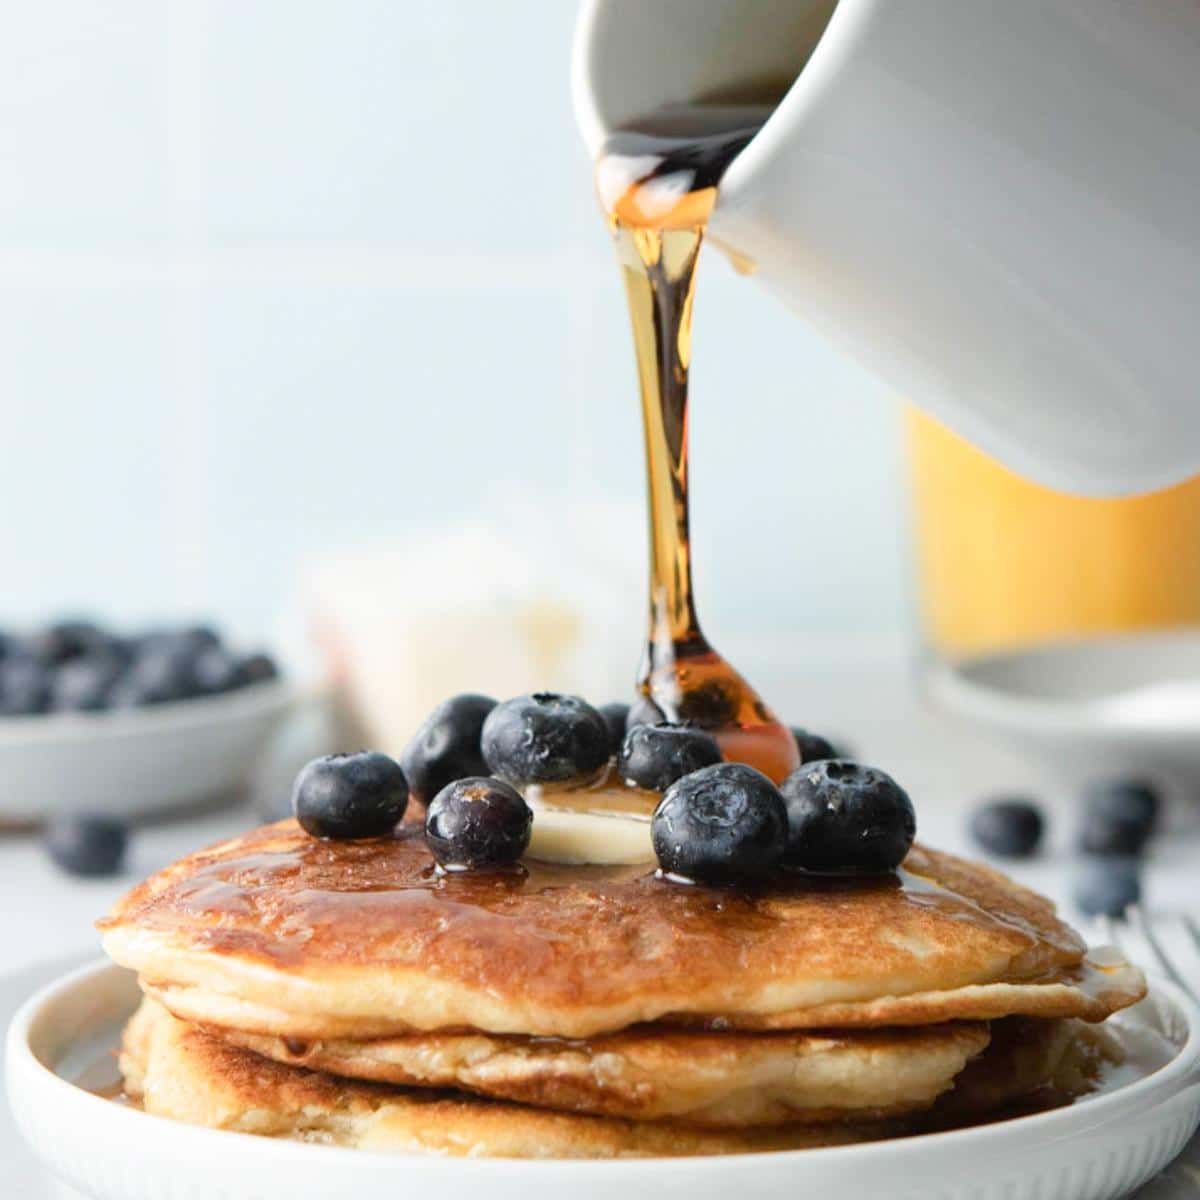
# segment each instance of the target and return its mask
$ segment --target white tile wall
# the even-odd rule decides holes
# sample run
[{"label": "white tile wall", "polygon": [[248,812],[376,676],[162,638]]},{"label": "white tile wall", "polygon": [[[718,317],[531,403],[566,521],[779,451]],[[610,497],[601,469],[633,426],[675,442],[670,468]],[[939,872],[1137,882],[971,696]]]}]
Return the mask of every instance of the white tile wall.
[{"label": "white tile wall", "polygon": [[[0,367],[5,411],[0,456],[1,623],[52,609],[87,606],[121,616],[215,609],[250,633],[269,631],[291,595],[302,562],[323,549],[478,513],[507,484],[541,489],[549,502],[611,500],[615,520],[626,521],[643,487],[632,361],[619,284],[591,198],[588,164],[571,125],[567,57],[574,6],[565,0],[120,0],[53,0],[9,8],[0,40]],[[694,432],[695,530],[703,612],[713,631],[894,631],[905,622],[895,406],[880,388],[710,254],[698,302]],[[641,561],[643,529],[631,522],[628,554]]]}]

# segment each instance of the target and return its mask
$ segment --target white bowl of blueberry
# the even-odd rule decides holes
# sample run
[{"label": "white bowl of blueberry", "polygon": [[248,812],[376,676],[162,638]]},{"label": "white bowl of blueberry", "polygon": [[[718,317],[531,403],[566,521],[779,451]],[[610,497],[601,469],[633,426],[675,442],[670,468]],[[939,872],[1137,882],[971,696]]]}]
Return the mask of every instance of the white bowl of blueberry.
[{"label": "white bowl of blueberry", "polygon": [[259,752],[292,703],[293,692],[269,654],[237,652],[207,625],[119,634],[90,621],[61,621],[28,635],[0,633],[0,822],[29,823],[67,812],[126,817],[214,800],[233,793],[244,781]]}]

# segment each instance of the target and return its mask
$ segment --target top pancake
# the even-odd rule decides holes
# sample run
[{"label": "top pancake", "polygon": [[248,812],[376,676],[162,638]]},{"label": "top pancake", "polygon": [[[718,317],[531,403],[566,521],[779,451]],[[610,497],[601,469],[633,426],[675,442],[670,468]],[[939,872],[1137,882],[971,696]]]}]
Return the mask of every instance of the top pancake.
[{"label": "top pancake", "polygon": [[514,871],[440,875],[418,830],[405,829],[392,838],[359,843],[317,841],[286,820],[189,856],[136,887],[101,924],[106,948],[115,961],[137,970],[169,1009],[187,1019],[264,1034],[300,1037],[383,1037],[417,1030],[470,1030],[582,1038],[652,1021],[705,1021],[745,1028],[915,1024],[1017,1013],[1099,1019],[1141,995],[1141,977],[1129,967],[1088,971],[1080,938],[1056,917],[1050,902],[984,867],[915,846],[898,876],[863,882],[781,877],[754,891],[692,887],[661,881],[643,868],[570,867],[529,862]]}]

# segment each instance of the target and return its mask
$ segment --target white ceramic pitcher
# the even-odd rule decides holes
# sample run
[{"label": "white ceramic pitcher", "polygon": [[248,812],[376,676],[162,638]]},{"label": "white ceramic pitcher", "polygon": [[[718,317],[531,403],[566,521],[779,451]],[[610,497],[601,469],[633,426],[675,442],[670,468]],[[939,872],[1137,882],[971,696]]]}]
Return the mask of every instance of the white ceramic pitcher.
[{"label": "white ceramic pitcher", "polygon": [[727,172],[711,227],[712,236],[758,265],[758,277],[788,305],[908,397],[1019,472],[1067,490],[1116,495],[1165,485],[1200,471],[1200,4],[1193,0],[584,0],[577,33],[573,83],[578,122],[593,154],[610,129],[668,103],[741,90],[758,79],[795,79],[765,127]]}]

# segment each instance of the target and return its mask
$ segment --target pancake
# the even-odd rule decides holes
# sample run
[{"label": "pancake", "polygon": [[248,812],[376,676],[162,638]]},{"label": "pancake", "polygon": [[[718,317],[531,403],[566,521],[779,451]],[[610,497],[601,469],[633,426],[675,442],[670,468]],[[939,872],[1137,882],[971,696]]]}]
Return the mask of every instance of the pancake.
[{"label": "pancake", "polygon": [[1059,1106],[1093,1090],[1105,1066],[1120,1064],[1125,1053],[1118,1038],[1102,1026],[1089,1025],[1077,1020],[1044,1020],[1014,1017],[992,1023],[990,1044],[984,1052],[972,1059],[955,1081],[953,1088],[939,1097],[932,1115],[958,1124],[977,1116],[994,1114],[1017,1105],[1025,1106],[1035,1103],[1038,1109]]},{"label": "pancake", "polygon": [[128,1094],[151,1114],[212,1128],[375,1151],[413,1154],[531,1158],[610,1158],[741,1153],[852,1144],[877,1139],[899,1131],[890,1125],[793,1127],[719,1131],[554,1112],[512,1104],[432,1091],[412,1092],[380,1085],[338,1080],[324,1074],[270,1062],[176,1019],[148,1000],[128,1024],[120,1064]]},{"label": "pancake", "polygon": [[1144,994],[1141,973],[1123,964],[1088,967],[1080,938],[1055,916],[1052,903],[985,867],[917,846],[896,875],[863,882],[780,877],[752,891],[685,886],[662,881],[642,867],[583,867],[529,863],[507,872],[439,874],[418,830],[370,842],[319,842],[287,820],[188,856],[132,890],[100,924],[110,957],[140,974],[148,990],[181,1018],[252,1033],[314,1040],[379,1038],[425,1031],[468,1031],[583,1039],[649,1022],[703,1022],[718,1030],[912,1025],[1019,1014],[1099,1020]]},{"label": "pancake", "polygon": [[983,1023],[957,1023],[904,1030],[861,1031],[851,1034],[739,1034],[687,1033],[653,1027],[577,1042],[484,1035],[420,1035],[372,1041],[303,1042],[228,1031],[215,1031],[227,1042],[279,1062],[348,1077],[409,1086],[452,1088],[552,1109],[646,1120],[676,1120],[695,1126],[721,1128],[876,1119],[920,1111],[931,1106],[990,1040]]}]

